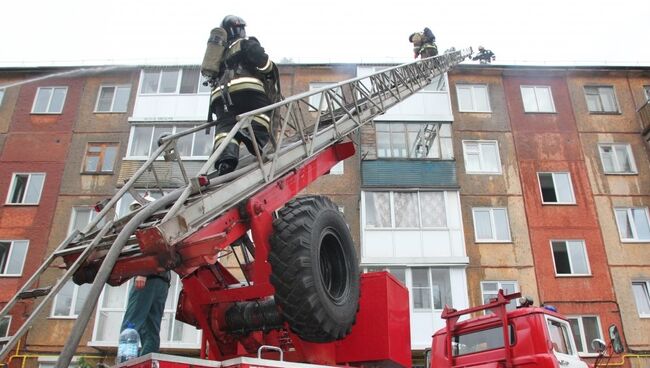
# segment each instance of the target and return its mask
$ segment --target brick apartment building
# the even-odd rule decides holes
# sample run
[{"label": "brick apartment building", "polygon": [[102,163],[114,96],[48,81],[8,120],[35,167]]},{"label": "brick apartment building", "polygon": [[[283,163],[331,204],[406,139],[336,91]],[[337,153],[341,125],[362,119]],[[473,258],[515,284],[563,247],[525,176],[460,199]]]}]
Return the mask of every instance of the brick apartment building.
[{"label": "brick apartment building", "polygon": [[[481,304],[501,289],[529,294],[537,303],[553,304],[571,320],[578,351],[587,358],[593,356],[589,341],[596,337],[607,339],[607,327],[613,323],[621,329],[627,348],[642,355],[650,351],[650,255],[650,164],[649,145],[644,144],[644,128],[650,127],[647,100],[650,89],[650,68],[613,67],[530,67],[463,64],[362,129],[353,139],[358,143],[357,155],[341,163],[305,191],[330,196],[343,212],[359,250],[362,270],[388,269],[410,289],[412,348],[418,353],[429,344],[431,333],[444,325],[439,317],[444,303],[460,308]],[[195,126],[205,119],[209,91],[201,84],[197,65],[102,68],[84,68],[82,73],[60,68],[8,68],[0,70],[0,86],[33,80],[0,90],[0,192],[6,199],[0,207],[0,303],[5,303],[72,229],[84,227],[93,217],[92,204],[111,195],[145,160],[159,135]],[[51,367],[63,345],[88,289],[69,282],[27,335],[11,366]],[[112,363],[130,283],[106,288],[78,349],[78,357]],[[283,95],[287,96],[378,70],[387,65],[324,64],[320,65],[281,65]],[[172,283],[161,330],[162,351],[198,356],[200,331],[173,319],[180,285],[177,276]],[[209,152],[212,136],[194,132],[182,150],[190,172],[197,170]],[[27,303],[0,324],[0,336],[13,333],[30,311]],[[161,161],[161,178],[165,190],[179,186],[181,174]],[[413,146],[418,131],[436,131],[424,151]],[[156,196],[151,176],[140,180],[138,189]],[[62,271],[52,268],[43,277],[43,282],[56,278]],[[130,200],[127,196],[118,204],[118,213],[125,213]],[[650,362],[625,358],[626,365]]]}]

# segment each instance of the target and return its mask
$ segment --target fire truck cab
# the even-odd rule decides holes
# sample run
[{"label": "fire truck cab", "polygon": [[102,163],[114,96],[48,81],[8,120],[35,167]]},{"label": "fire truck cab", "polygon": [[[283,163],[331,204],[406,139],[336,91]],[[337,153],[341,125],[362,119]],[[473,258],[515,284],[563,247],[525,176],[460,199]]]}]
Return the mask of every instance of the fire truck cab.
[{"label": "fire truck cab", "polygon": [[[562,315],[553,310],[554,308],[526,306],[510,311],[505,310],[509,301],[519,296],[519,293],[505,295],[500,291],[496,299],[488,304],[460,311],[449,308],[444,309],[442,316],[446,321],[446,327],[436,332],[433,336],[431,355],[427,363],[427,367],[475,367],[488,368],[511,367],[543,367],[586,368],[590,366],[579,357],[569,323]],[[487,314],[459,322],[461,316],[477,312]],[[599,340],[594,343],[604,350],[604,343]]]}]

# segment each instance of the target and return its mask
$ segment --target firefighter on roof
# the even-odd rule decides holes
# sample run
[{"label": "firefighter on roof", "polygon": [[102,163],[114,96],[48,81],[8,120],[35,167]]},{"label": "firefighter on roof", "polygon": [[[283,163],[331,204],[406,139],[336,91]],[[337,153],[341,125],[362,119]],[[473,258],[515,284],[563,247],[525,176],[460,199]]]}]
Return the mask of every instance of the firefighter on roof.
[{"label": "firefighter on roof", "polygon": [[491,63],[491,61],[495,60],[495,54],[490,50],[486,49],[482,46],[477,47],[479,51],[476,56],[472,57],[472,60],[476,61],[477,60],[482,64],[487,64]]},{"label": "firefighter on roof", "polygon": [[[213,151],[217,149],[237,122],[237,115],[266,106],[276,101],[279,94],[279,84],[277,68],[256,38],[246,36],[245,21],[238,16],[228,15],[223,20],[220,28],[215,28],[211,34],[202,67],[202,72],[212,86],[210,105],[209,121],[214,113],[217,117]],[[270,141],[271,119],[267,114],[257,114],[252,121],[253,139],[247,129],[241,129],[229,143],[215,163],[219,176],[233,171],[238,164],[240,143],[244,143],[249,152],[254,153],[254,138],[260,150]]]}]

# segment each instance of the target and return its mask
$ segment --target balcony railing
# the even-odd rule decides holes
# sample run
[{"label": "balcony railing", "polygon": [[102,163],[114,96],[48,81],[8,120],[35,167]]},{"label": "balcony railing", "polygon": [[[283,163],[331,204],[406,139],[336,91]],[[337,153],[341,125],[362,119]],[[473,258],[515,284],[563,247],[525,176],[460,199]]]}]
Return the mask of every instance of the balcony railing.
[{"label": "balcony railing", "polygon": [[642,124],[642,135],[646,143],[650,146],[650,100],[648,100],[642,107],[637,110],[641,118]]}]

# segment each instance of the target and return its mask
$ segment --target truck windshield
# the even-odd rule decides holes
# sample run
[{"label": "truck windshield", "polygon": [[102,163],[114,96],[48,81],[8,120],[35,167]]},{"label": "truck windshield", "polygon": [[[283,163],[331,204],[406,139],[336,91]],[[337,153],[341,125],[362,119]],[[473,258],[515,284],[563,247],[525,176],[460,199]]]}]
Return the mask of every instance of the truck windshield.
[{"label": "truck windshield", "polygon": [[[473,332],[464,334],[454,335],[452,342],[452,346],[453,356],[460,356],[504,347],[503,330],[502,326],[498,326],[493,328]],[[509,325],[510,342],[511,346],[514,342],[512,326]]]}]

